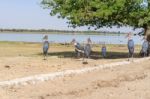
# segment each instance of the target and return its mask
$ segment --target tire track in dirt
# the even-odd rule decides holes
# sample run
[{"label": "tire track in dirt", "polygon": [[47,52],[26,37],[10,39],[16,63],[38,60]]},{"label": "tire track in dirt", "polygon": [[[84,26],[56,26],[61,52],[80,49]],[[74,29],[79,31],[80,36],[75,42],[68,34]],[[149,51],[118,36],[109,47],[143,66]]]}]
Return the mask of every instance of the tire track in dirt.
[{"label": "tire track in dirt", "polygon": [[48,98],[53,97],[70,96],[74,96],[79,97],[91,94],[97,90],[103,88],[115,87],[114,88],[120,87],[121,84],[125,82],[132,82],[136,80],[137,81],[145,79],[148,75],[147,75],[142,72],[137,72],[135,73],[130,73],[126,75],[124,74],[122,74],[116,77],[109,80],[98,80],[90,82],[90,85],[83,88],[72,90],[65,92],[61,91],[55,92],[41,96],[39,96],[39,98],[42,97],[41,99],[48,99],[46,98],[50,99]]}]

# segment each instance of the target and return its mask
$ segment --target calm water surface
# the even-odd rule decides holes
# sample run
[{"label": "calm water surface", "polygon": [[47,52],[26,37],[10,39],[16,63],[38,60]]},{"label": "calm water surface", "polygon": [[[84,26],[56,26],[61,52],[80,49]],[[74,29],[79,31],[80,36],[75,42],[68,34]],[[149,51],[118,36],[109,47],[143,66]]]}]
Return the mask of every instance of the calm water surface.
[{"label": "calm water surface", "polygon": [[[48,34],[49,38],[49,41],[51,42],[62,43],[66,43],[64,42],[68,43],[71,42],[71,41],[74,37],[78,42],[83,42],[87,40],[87,38],[89,38],[90,37],[92,41],[96,43],[105,42],[107,44],[127,44],[127,38],[126,40],[125,35],[119,35],[121,36],[117,35],[90,35],[86,34],[88,35],[82,34]],[[0,41],[16,41],[21,42],[19,41],[26,42],[42,42],[42,39],[45,34],[33,33],[35,34],[23,33],[0,33]],[[139,36],[133,36],[133,41],[134,39],[135,44],[142,44],[143,41],[141,39],[143,38]]]}]

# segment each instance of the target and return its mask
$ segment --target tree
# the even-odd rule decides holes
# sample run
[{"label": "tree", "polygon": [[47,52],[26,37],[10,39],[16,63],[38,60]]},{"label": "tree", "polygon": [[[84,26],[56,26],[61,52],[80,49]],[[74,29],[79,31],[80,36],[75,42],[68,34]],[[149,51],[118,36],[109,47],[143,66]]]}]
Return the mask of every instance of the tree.
[{"label": "tree", "polygon": [[105,26],[110,27],[114,25],[121,26],[127,25],[131,26],[135,28],[143,27],[145,29],[144,34],[146,35],[150,35],[148,32],[150,24],[150,8],[148,5],[150,2],[150,0],[146,1],[148,0],[42,0],[42,3],[46,8],[50,8],[51,12],[50,13],[51,16],[57,15],[60,18],[64,18],[68,19],[68,22],[69,26],[75,27],[80,26],[86,26],[99,28]]}]

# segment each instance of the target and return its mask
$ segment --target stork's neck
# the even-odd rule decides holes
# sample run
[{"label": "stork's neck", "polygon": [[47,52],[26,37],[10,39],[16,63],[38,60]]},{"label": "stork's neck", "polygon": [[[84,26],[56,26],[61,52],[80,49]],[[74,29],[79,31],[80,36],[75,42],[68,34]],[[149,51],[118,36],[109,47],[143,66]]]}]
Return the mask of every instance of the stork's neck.
[{"label": "stork's neck", "polygon": [[43,39],[43,43],[44,42],[48,41],[48,39]]},{"label": "stork's neck", "polygon": [[128,34],[127,36],[128,40],[131,40],[132,38],[131,34]]}]

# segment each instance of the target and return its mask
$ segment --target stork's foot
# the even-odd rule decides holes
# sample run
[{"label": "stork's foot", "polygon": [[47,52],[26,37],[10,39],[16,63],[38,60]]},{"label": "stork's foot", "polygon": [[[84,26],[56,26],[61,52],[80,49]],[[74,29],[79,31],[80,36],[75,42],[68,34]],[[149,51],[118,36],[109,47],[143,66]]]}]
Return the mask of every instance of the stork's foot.
[{"label": "stork's foot", "polygon": [[82,64],[88,64],[88,62],[87,61],[83,61]]},{"label": "stork's foot", "polygon": [[43,60],[47,60],[45,57]]},{"label": "stork's foot", "polygon": [[127,61],[131,62],[135,62],[133,60],[133,57],[131,60],[129,57]]}]

